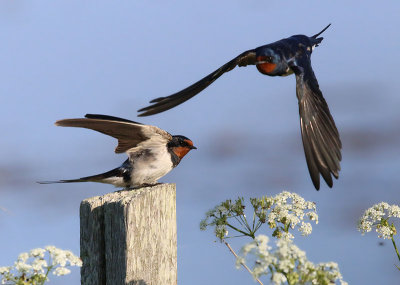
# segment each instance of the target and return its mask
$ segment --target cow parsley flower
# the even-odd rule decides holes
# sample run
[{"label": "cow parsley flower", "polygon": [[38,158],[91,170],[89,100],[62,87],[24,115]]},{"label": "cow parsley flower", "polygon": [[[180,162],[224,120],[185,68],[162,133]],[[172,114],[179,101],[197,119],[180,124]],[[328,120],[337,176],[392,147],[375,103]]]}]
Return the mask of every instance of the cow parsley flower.
[{"label": "cow parsley flower", "polygon": [[19,260],[14,263],[14,265],[15,269],[20,272],[23,273],[27,273],[32,270],[32,266],[23,262],[24,261]]},{"label": "cow parsley flower", "polygon": [[297,228],[305,236],[311,234],[312,230],[312,225],[309,221],[313,221],[318,225],[318,216],[316,212],[316,207],[315,203],[306,200],[297,194],[285,191],[284,191],[272,197],[263,197],[260,199],[252,199],[252,203],[256,214],[260,219],[265,218],[270,228],[275,229],[274,236],[281,238],[281,237],[290,238],[287,234],[289,230]]},{"label": "cow parsley flower", "polygon": [[271,278],[273,283],[276,285],[280,285],[285,283],[286,281],[287,283],[287,279],[284,274],[283,274],[279,272],[274,272],[276,273],[272,273],[272,278]]},{"label": "cow parsley flower", "polygon": [[81,267],[82,265],[82,260],[77,256],[72,253],[72,251],[66,250],[65,249],[67,259],[68,259],[70,265],[72,266],[76,266]]},{"label": "cow parsley flower", "polygon": [[[366,210],[361,218],[360,218],[358,226],[359,231],[364,235],[366,232],[370,232],[374,228],[377,233],[379,238],[387,239],[391,239],[394,249],[399,261],[400,261],[400,254],[395,241],[394,237],[397,233],[394,223],[389,220],[392,218],[400,218],[400,207],[397,205],[390,205],[386,202],[382,202],[372,206],[372,207]],[[400,266],[396,266],[399,270],[400,270]]]},{"label": "cow parsley flower", "polygon": [[10,272],[10,268],[12,267],[0,267],[0,275],[2,275],[6,273],[9,273]]},{"label": "cow parsley flower", "polygon": [[19,253],[18,259],[17,257],[18,261],[19,261],[23,263],[25,263],[29,257],[29,254],[25,252],[24,252],[20,254]]},{"label": "cow parsley flower", "polygon": [[20,254],[13,266],[7,267],[0,267],[0,278],[1,284],[44,284],[45,281],[48,281],[48,275],[51,271],[55,275],[59,276],[69,274],[71,270],[65,267],[70,266],[82,266],[82,262],[79,257],[75,256],[71,251],[59,249],[53,246],[48,246],[44,249],[40,248],[33,249],[28,253],[25,252]]},{"label": "cow parsley flower", "polygon": [[339,271],[338,265],[334,262],[315,264],[307,260],[306,253],[296,246],[291,239],[278,239],[275,243],[275,248],[268,245],[269,240],[267,236],[259,235],[251,242],[245,245],[242,249],[238,261],[241,264],[245,264],[246,258],[252,254],[251,260],[255,260],[252,270],[254,278],[258,278],[263,275],[270,276],[272,284],[337,284],[346,285],[347,283],[343,281],[342,276]]},{"label": "cow parsley flower", "polygon": [[30,250],[29,255],[29,256],[33,257],[37,257],[44,258],[46,250],[41,248],[38,248]]},{"label": "cow parsley flower", "polygon": [[312,230],[311,220],[318,225],[318,218],[315,203],[306,200],[295,193],[285,191],[272,197],[265,196],[261,198],[251,198],[250,201],[253,208],[253,214],[246,216],[245,211],[244,199],[239,197],[236,201],[228,200],[218,205],[206,213],[206,217],[200,222],[200,229],[204,230],[209,226],[213,226],[215,235],[221,241],[225,239],[228,228],[234,233],[255,238],[257,230],[259,230],[262,225],[267,224],[273,231],[273,236],[278,238],[293,239],[293,234],[288,231],[291,229],[297,229],[304,236],[311,234]]},{"label": "cow parsley flower", "polygon": [[307,235],[311,234],[312,230],[312,227],[310,223],[301,222],[301,226],[299,227],[299,231],[301,232],[303,236],[307,236]]},{"label": "cow parsley flower", "polygon": [[68,269],[64,267],[57,267],[53,272],[54,275],[60,276],[69,274],[71,271]]},{"label": "cow parsley flower", "polygon": [[32,261],[32,269],[36,272],[44,273],[46,268],[48,267],[47,261],[43,259],[37,259],[37,258]]},{"label": "cow parsley flower", "polygon": [[[245,207],[243,198],[239,198],[235,201],[227,200],[206,213],[206,218],[200,223],[200,227],[203,231],[209,226],[213,226],[216,235],[229,249],[237,258],[236,263],[237,268],[245,267],[260,284],[259,277],[268,276],[273,284],[277,285],[286,284],[310,285],[327,284],[335,284],[348,285],[343,280],[336,263],[325,263],[315,264],[307,260],[306,253],[294,244],[294,237],[292,229],[297,229],[304,237],[312,233],[312,222],[318,224],[318,217],[315,203],[307,201],[297,194],[285,191],[272,197],[265,196],[261,198],[251,198],[250,201],[254,211],[251,215],[246,215],[244,211]],[[226,240],[238,236],[252,237],[253,241],[243,246],[238,257]],[[266,223],[273,231],[272,236],[277,238],[272,246],[269,238],[264,235],[256,235],[256,233]],[[228,229],[236,234],[230,237],[226,237]],[[400,216],[400,209],[393,209],[392,213]],[[246,264],[247,259],[253,265],[251,269]]]},{"label": "cow parsley flower", "polygon": [[374,227],[378,235],[379,238],[387,239],[391,239],[397,233],[394,224],[389,224],[389,218],[395,217],[398,218],[400,217],[400,207],[396,205],[390,205],[386,202],[382,202],[372,206],[372,207],[366,210],[360,220],[359,219],[358,229],[364,234],[371,231]]}]

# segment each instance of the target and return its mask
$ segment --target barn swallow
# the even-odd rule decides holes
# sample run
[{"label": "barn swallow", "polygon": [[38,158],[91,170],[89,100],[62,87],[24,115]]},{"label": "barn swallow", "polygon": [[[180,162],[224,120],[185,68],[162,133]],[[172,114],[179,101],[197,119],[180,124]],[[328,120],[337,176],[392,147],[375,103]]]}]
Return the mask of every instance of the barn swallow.
[{"label": "barn swallow", "polygon": [[180,163],[181,159],[191,150],[196,148],[191,140],[184,136],[178,135],[172,135],[165,131],[157,127],[143,124],[117,117],[102,115],[87,114],[84,118],[59,120],[54,125],[66,127],[78,127],[91,129],[118,139],[118,144],[115,150],[116,153],[126,153],[129,157],[122,165],[112,170],[101,174],[75,179],[55,181],[50,181],[38,182],[42,184],[59,183],[84,182],[95,182],[112,184],[117,187],[130,188],[134,188],[156,184],[158,180],[169,172]]},{"label": "barn swallow", "polygon": [[313,49],[321,43],[324,37],[319,37],[330,25],[330,24],[320,32],[310,37],[303,35],[296,35],[244,52],[194,84],[172,95],[151,100],[152,105],[141,109],[137,112],[143,112],[138,116],[146,116],[156,114],[172,108],[186,101],[199,93],[211,84],[223,74],[232,70],[237,66],[255,65],[260,73],[270,76],[286,76],[294,73],[296,78],[296,94],[298,99],[302,140],[309,172],[315,188],[319,191],[321,174],[329,187],[333,186],[331,174],[338,179],[340,169],[341,151],[342,146],[339,134],[326,102],[323,96],[311,65],[311,56]]}]

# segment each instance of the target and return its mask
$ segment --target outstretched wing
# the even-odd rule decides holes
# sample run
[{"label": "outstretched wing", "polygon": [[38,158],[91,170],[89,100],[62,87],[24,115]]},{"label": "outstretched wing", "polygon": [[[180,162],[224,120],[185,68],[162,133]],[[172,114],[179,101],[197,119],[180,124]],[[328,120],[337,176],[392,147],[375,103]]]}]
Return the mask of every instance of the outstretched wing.
[{"label": "outstretched wing", "polygon": [[154,99],[149,103],[155,103],[147,107],[138,110],[138,112],[143,112],[137,116],[147,116],[156,114],[170,109],[188,100],[199,93],[206,88],[211,84],[223,74],[232,70],[237,66],[241,66],[254,65],[256,62],[256,55],[255,50],[249,50],[244,52],[202,79],[190,86],[176,93],[166,97],[162,97]]},{"label": "outstretched wing", "polygon": [[173,138],[169,133],[154,126],[145,125],[116,117],[101,115],[97,115],[87,114],[85,118],[58,120],[54,125],[66,127],[78,127],[91,129],[113,137],[118,140],[118,144],[115,150],[116,153],[122,153],[128,151],[128,150],[137,146],[141,143],[144,142],[148,143],[153,142],[156,144],[165,144]]},{"label": "outstretched wing", "polygon": [[99,119],[108,120],[117,121],[133,123],[135,124],[142,125],[144,125],[138,122],[137,122],[122,118],[113,116],[98,114],[87,114],[86,113],[85,118],[94,119]]},{"label": "outstretched wing", "polygon": [[320,173],[330,188],[333,184],[331,174],[337,179],[339,175],[341,156],[341,148],[342,146],[339,134],[326,102],[322,95],[318,83],[311,66],[310,55],[305,53],[302,57],[296,58],[296,62],[291,67],[296,75],[296,92],[299,104],[300,121],[303,144],[307,163],[311,178],[316,189],[318,190],[320,186],[320,181],[319,176]]}]

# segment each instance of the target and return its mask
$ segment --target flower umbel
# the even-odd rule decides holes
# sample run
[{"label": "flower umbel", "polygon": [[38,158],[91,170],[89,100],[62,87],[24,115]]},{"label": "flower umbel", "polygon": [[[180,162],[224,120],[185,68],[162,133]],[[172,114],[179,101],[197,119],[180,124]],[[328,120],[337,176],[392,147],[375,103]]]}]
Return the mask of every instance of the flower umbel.
[{"label": "flower umbel", "polygon": [[[200,222],[200,229],[205,230],[209,226],[214,226],[214,230],[215,234],[221,241],[226,237],[228,232],[227,227],[235,230],[243,235],[252,235],[254,229],[251,229],[246,219],[244,212],[245,207],[243,198],[239,198],[235,201],[227,200],[218,205],[211,210],[206,213],[206,218]],[[240,225],[245,227],[245,229],[241,230],[228,222],[228,219],[235,219]]]},{"label": "flower umbel", "polygon": [[279,238],[285,238],[292,239],[293,235],[288,231],[291,229],[298,229],[304,237],[312,233],[312,226],[310,221],[314,221],[318,225],[318,218],[315,203],[306,201],[300,196],[295,193],[285,191],[275,196],[269,197],[265,196],[261,198],[251,198],[250,201],[253,208],[252,220],[248,220],[245,214],[244,198],[239,198],[235,201],[227,200],[206,213],[206,218],[200,222],[200,226],[201,230],[205,230],[209,226],[214,226],[215,234],[221,241],[226,238],[227,228],[231,229],[242,236],[248,236],[254,239],[256,231],[264,224],[268,224],[269,228],[274,229],[273,236]]},{"label": "flower umbel", "polygon": [[[44,249],[40,248],[33,249],[28,253],[21,253],[12,267],[0,267],[0,276],[1,284],[32,285],[41,285],[48,281],[48,276],[51,271],[55,275],[65,275],[70,273],[70,269],[65,268],[69,266],[82,266],[82,262],[79,257],[75,256],[71,251],[59,249],[53,246],[48,246]],[[45,258],[47,254],[47,260]]]},{"label": "flower umbel", "polygon": [[252,269],[254,278],[258,278],[263,275],[270,276],[272,283],[277,285],[286,284],[339,284],[343,285],[348,284],[342,278],[337,264],[333,262],[315,264],[307,260],[306,253],[298,248],[291,239],[280,239],[276,241],[276,245],[273,250],[268,244],[269,240],[267,236],[262,235],[258,235],[254,240],[242,248],[242,255],[238,259],[240,263],[244,263],[244,261],[249,255],[253,255],[254,265]]},{"label": "flower umbel", "polygon": [[[264,285],[259,278],[267,275],[273,284],[279,285],[284,284],[324,285],[337,284],[346,285],[335,262],[315,264],[307,260],[306,253],[298,248],[293,242],[294,236],[290,230],[296,229],[304,236],[308,236],[312,231],[311,220],[318,224],[318,217],[315,203],[307,201],[297,194],[285,191],[272,197],[253,198],[249,200],[253,208],[252,220],[248,220],[245,214],[244,198],[239,198],[235,201],[227,200],[206,213],[206,218],[200,223],[200,227],[203,231],[209,226],[213,226],[216,235],[228,248],[236,258],[236,268],[244,267],[255,279],[260,285]],[[238,256],[231,246],[226,242],[227,238],[238,237],[236,236],[226,236],[228,228],[242,236],[252,237],[253,241],[242,247],[242,255]],[[276,238],[274,246],[269,245],[270,239],[264,235],[255,235],[264,223],[273,230],[271,235]],[[246,264],[246,259],[251,255],[254,266],[250,269]]]},{"label": "flower umbel", "polygon": [[[360,218],[358,226],[359,231],[361,231],[363,235],[367,232],[369,232],[374,228],[377,233],[379,238],[387,239],[391,239],[393,245],[396,253],[400,262],[400,254],[398,250],[395,242],[394,237],[397,233],[396,227],[392,221],[389,220],[392,218],[400,218],[400,207],[397,205],[390,205],[386,202],[382,202],[372,206],[372,207],[366,210],[361,218]],[[396,266],[399,270],[400,270],[400,266]]]},{"label": "flower umbel", "polygon": [[310,221],[314,221],[318,225],[318,216],[316,212],[316,206],[314,202],[307,201],[298,194],[284,191],[272,197],[265,196],[260,199],[251,199],[251,202],[259,219],[266,220],[270,228],[275,229],[273,236],[275,236],[279,238],[284,236],[291,238],[291,236],[285,235],[289,232],[289,228],[293,229],[297,228],[304,236],[311,234],[312,228]]},{"label": "flower umbel", "polygon": [[400,207],[396,205],[390,205],[384,202],[382,202],[372,206],[372,207],[366,210],[363,215],[359,221],[358,229],[363,233],[370,232],[375,227],[379,238],[390,239],[394,235],[396,235],[396,229],[393,223],[391,225],[389,222],[389,218],[395,217],[400,219]]}]

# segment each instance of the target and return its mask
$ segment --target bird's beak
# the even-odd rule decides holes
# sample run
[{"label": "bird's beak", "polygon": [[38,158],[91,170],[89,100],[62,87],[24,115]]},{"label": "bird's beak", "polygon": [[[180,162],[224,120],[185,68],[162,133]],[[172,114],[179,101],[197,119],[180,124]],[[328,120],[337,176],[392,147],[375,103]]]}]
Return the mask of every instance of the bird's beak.
[{"label": "bird's beak", "polygon": [[190,146],[190,149],[196,149],[198,148],[194,146]]}]

